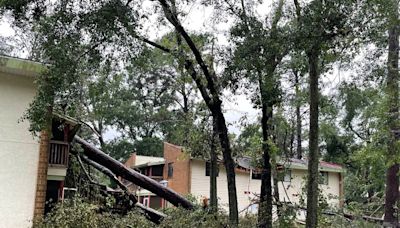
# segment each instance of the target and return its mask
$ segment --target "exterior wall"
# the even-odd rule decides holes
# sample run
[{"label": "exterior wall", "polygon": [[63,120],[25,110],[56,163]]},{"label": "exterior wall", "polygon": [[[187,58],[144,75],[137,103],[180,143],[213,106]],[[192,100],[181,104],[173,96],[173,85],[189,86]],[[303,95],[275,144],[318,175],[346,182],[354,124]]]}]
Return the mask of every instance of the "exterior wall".
[{"label": "exterior wall", "polygon": [[339,198],[341,195],[340,173],[336,173],[330,172],[328,174],[328,185],[320,185],[321,188],[323,192],[327,198],[329,204],[333,206],[339,207],[340,206],[340,202],[341,200]]},{"label": "exterior wall", "polygon": [[[251,180],[249,172],[237,171],[236,174],[236,183],[238,203],[238,207],[239,211],[246,209],[251,203],[252,199],[254,199],[254,193],[259,193],[261,186],[261,180]],[[205,175],[205,162],[198,160],[191,160],[191,167],[192,171],[191,182],[191,194],[199,198],[205,197],[209,198],[210,192],[210,177]],[[220,164],[219,169],[219,175],[217,178],[217,187],[218,203],[224,210],[228,211],[228,198],[227,183],[226,172],[224,166]]]},{"label": "exterior wall", "polygon": [[[255,198],[255,194],[259,194],[261,186],[261,180],[257,180],[251,179],[250,173],[237,170],[236,173],[236,182],[239,212],[250,211],[255,212],[255,210],[248,206],[252,204],[252,200]],[[279,193],[281,201],[286,202],[298,203],[305,183],[305,178],[307,174],[307,170],[296,170],[291,170],[291,182],[279,182]],[[201,200],[202,196],[209,198],[210,185],[209,176],[205,176],[205,162],[198,160],[191,160],[191,194],[195,196]],[[339,206],[339,201],[338,197],[340,193],[339,177],[339,173],[333,173],[331,171],[328,175],[328,185],[319,185],[325,196],[336,196],[336,198],[328,198],[328,203],[334,206]],[[219,204],[223,209],[228,210],[228,198],[226,172],[224,166],[220,165],[219,175],[217,179],[217,191]]]},{"label": "exterior wall", "polygon": [[34,78],[25,76],[0,73],[0,173],[0,183],[2,183],[0,189],[0,227],[30,227],[33,216],[39,155],[38,151],[39,147],[38,138],[34,139],[28,130],[29,123],[25,121],[18,123],[21,117],[34,97],[36,89],[33,82]]},{"label": "exterior wall", "polygon": [[[186,195],[190,192],[190,159],[182,152],[182,148],[178,146],[168,143],[164,143],[164,156],[165,162],[163,175],[163,179],[168,181],[168,187],[172,189],[181,194]],[[172,162],[173,170],[173,176],[168,178],[168,164]]]},{"label": "exterior wall", "polygon": [[[300,170],[296,169],[291,171],[291,178],[292,178],[291,182],[279,182],[279,192],[281,201],[286,202],[299,203],[300,198],[303,189],[306,183],[305,184],[307,174],[307,170]],[[324,195],[327,199],[328,203],[332,206],[339,206],[339,200],[340,190],[339,177],[340,173],[328,172],[328,185],[320,184],[319,187]],[[306,193],[302,194],[305,198]]]},{"label": "exterior wall", "polygon": [[136,162],[136,152],[135,152],[133,153],[132,153],[130,157],[128,159],[124,164],[126,167],[131,168],[134,166],[135,166]]}]

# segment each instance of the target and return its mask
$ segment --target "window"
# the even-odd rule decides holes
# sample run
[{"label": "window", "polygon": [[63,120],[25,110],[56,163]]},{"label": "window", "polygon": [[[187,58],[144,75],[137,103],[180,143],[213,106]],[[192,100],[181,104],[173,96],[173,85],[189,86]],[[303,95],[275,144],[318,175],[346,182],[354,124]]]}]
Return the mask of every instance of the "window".
[{"label": "window", "polygon": [[150,205],[150,196],[146,197],[144,197],[143,200],[143,205],[147,207],[151,206]]},{"label": "window", "polygon": [[173,177],[173,163],[168,163],[168,177]]},{"label": "window", "polygon": [[277,176],[278,174],[278,180],[284,182],[288,182],[290,183],[292,178],[291,175],[291,170],[287,169],[283,169],[285,170],[279,170]]},{"label": "window", "polygon": [[152,166],[152,176],[163,176],[163,165],[159,165],[157,166]]},{"label": "window", "polygon": [[261,172],[257,172],[253,170],[252,173],[252,179],[259,180],[261,180]]},{"label": "window", "polygon": [[329,181],[328,183],[328,172],[320,172],[320,174],[319,183],[323,185],[328,185]]},{"label": "window", "polygon": [[284,171],[283,182],[291,182],[292,177],[291,176],[291,170],[287,170],[285,172]]},{"label": "window", "polygon": [[[206,169],[205,174],[206,176],[210,176],[211,164],[210,162],[206,162]],[[219,174],[219,167],[217,167],[217,175],[216,175],[218,178]]]}]

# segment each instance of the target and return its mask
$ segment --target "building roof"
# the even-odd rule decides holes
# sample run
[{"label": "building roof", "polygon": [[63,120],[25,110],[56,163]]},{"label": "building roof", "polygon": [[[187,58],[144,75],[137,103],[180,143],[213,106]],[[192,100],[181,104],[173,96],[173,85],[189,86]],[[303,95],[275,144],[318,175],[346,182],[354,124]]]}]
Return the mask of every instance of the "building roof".
[{"label": "building roof", "polygon": [[8,56],[0,55],[0,72],[10,74],[26,76],[34,77],[41,73],[45,68],[46,67],[44,64],[30,60],[13,57]]},{"label": "building roof", "polygon": [[165,163],[165,159],[162,157],[154,157],[150,156],[136,155],[136,159],[134,167],[137,168],[149,166],[160,165]]},{"label": "building roof", "polygon": [[[165,159],[162,157],[154,157],[148,156],[136,155],[136,159],[134,167],[135,168],[165,164]],[[290,159],[278,161],[278,165],[282,166],[289,169],[308,170],[308,160],[304,159],[288,158]],[[334,172],[341,173],[346,171],[341,165],[324,161],[320,161],[319,166],[319,171]],[[235,161],[239,168],[245,170],[256,169],[252,164],[252,158],[247,156],[240,157],[235,157]],[[182,150],[184,148],[170,143],[163,142],[167,144],[175,147]],[[191,160],[205,160],[202,159],[190,157]]]},{"label": "building roof", "polygon": [[[308,168],[308,160],[296,159],[297,158],[292,158],[285,162],[281,162],[282,165],[287,168],[296,169],[307,170]],[[344,168],[341,165],[324,161],[320,161],[319,164],[319,169],[320,171],[333,172],[340,172],[338,173],[344,172]]]},{"label": "building roof", "polygon": [[[307,170],[308,168],[308,160],[299,159],[293,158],[291,158],[287,160],[282,160],[277,163],[285,168],[294,169]],[[320,161],[319,166],[319,171],[336,172],[344,172],[344,168],[341,165],[324,161]],[[252,159],[249,157],[238,157],[240,158],[236,158],[237,164],[242,167],[248,169],[254,169],[254,168],[252,164]]]}]

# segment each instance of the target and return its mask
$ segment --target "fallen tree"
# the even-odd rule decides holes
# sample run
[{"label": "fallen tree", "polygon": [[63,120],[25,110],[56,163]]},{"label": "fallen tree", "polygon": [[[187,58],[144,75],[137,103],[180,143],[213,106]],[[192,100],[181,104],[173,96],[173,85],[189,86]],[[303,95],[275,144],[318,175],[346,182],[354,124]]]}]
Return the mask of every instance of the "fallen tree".
[{"label": "fallen tree", "polygon": [[162,185],[156,181],[146,176],[126,167],[120,162],[106,154],[94,146],[89,143],[78,136],[74,136],[74,141],[79,144],[80,144],[84,151],[84,153],[90,160],[95,162],[111,171],[114,174],[134,183],[134,184],[146,189],[155,194],[163,198],[178,207],[182,207],[186,209],[193,209],[193,204],[189,201],[174,191]]},{"label": "fallen tree", "polygon": [[83,156],[81,156],[76,153],[74,153],[78,160],[85,174],[89,179],[89,181],[93,183],[94,182],[83,166],[82,161],[98,170],[107,176],[118,185],[129,198],[131,205],[128,205],[128,207],[135,207],[139,208],[142,213],[151,221],[157,224],[159,224],[166,216],[166,215],[158,211],[151,208],[147,207],[142,204],[138,202],[137,198],[128,189],[110,170],[91,160]]}]

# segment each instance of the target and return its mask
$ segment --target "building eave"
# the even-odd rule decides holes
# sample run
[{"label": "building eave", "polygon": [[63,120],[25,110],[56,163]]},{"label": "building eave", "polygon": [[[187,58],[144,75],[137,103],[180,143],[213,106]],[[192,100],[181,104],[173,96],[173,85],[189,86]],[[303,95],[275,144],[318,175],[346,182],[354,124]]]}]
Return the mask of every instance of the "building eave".
[{"label": "building eave", "polygon": [[0,72],[8,74],[24,76],[29,77],[34,77],[38,75],[46,69],[45,65],[41,63],[29,60],[13,57],[1,55],[0,58]]},{"label": "building eave", "polygon": [[160,161],[156,162],[149,162],[140,164],[132,167],[133,168],[140,168],[154,166],[161,165],[165,164],[165,161]]}]

